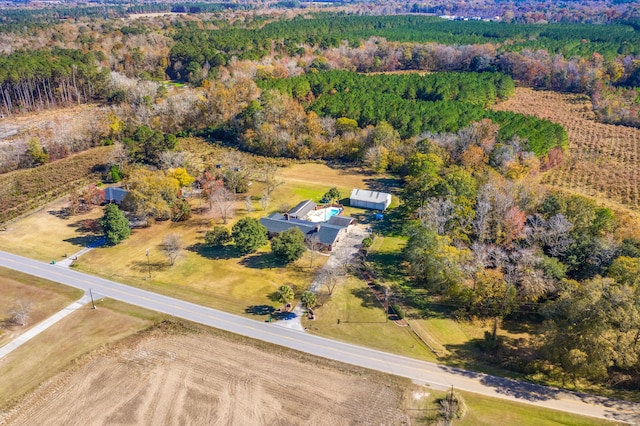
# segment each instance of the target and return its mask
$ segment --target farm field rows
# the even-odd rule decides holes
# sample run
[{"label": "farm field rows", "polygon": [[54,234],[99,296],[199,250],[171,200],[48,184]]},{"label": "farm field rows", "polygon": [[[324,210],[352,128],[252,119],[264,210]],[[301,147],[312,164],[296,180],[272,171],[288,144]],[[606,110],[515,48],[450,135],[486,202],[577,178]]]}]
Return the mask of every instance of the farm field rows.
[{"label": "farm field rows", "polygon": [[[433,424],[438,421],[439,401],[445,393],[411,384],[409,380],[334,362],[192,324],[165,320],[146,311],[110,300],[101,300],[97,312],[89,309],[72,314],[61,323],[26,344],[23,351],[1,367],[4,379],[21,380],[26,395],[0,413],[0,424],[19,425],[44,424],[87,424],[87,418],[94,424],[186,423],[191,424],[312,424],[325,425],[360,424]],[[608,421],[586,418],[525,404],[506,401],[465,393],[469,413],[457,424],[466,425],[491,425],[503,420],[510,424],[535,425],[579,424],[584,425],[606,425]],[[56,363],[49,363],[47,369],[23,368],[43,361],[42,356],[56,356]],[[17,395],[14,388],[2,388],[0,394],[3,398]],[[54,339],[60,339],[53,353],[42,350]],[[89,338],[91,328],[97,332]],[[28,370],[39,374],[25,375]]]},{"label": "farm field rows", "polygon": [[[159,424],[275,424],[316,424],[320,425],[381,423],[386,424],[407,423],[408,417],[403,411],[404,388],[411,387],[407,380],[371,373],[349,367],[337,369],[332,363],[307,356],[285,355],[278,349],[266,350],[216,337],[206,333],[164,330],[160,327],[139,334],[98,352],[95,356],[84,357],[80,363],[50,381],[24,400],[7,420],[9,424],[82,424],[90,417],[91,424]],[[55,392],[63,387],[66,392]]]},{"label": "farm field rows", "polygon": [[521,87],[516,89],[515,96],[494,106],[494,109],[534,115],[561,124],[567,131],[569,138],[569,154],[562,165],[551,170],[543,175],[543,182],[553,187],[561,188],[577,192],[588,196],[606,199],[637,211],[640,207],[640,129],[629,127],[599,123],[595,121],[590,100],[585,95],[565,94],[548,91],[539,91]]}]

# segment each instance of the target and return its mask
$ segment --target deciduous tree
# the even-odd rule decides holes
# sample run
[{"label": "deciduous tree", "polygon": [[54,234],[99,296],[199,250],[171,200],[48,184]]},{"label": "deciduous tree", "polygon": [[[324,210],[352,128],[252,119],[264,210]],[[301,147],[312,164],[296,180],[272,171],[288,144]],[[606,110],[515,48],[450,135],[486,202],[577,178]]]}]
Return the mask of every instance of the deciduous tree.
[{"label": "deciduous tree", "polygon": [[215,247],[221,247],[232,240],[231,234],[227,228],[223,226],[216,226],[211,230],[206,232],[205,237],[205,243],[210,246]]},{"label": "deciduous tree", "polygon": [[246,217],[239,220],[232,228],[232,235],[236,246],[242,253],[247,254],[252,253],[256,251],[267,243],[267,230],[256,218]]},{"label": "deciduous tree", "polygon": [[271,240],[271,247],[274,254],[279,258],[288,263],[297,260],[303,255],[306,250],[304,242],[305,236],[298,227],[294,227],[282,232]]},{"label": "deciduous tree", "polygon": [[315,294],[313,292],[309,291],[305,291],[302,295],[301,297],[301,301],[303,306],[308,309],[311,309],[315,307],[317,303],[317,299]]},{"label": "deciduous tree", "polygon": [[278,289],[277,291],[278,299],[281,303],[286,304],[287,304],[294,300],[295,294],[293,290],[290,286],[286,285],[281,285]]},{"label": "deciduous tree", "polygon": [[33,303],[32,301],[26,301],[19,298],[9,312],[10,316],[10,322],[20,326],[25,326],[28,324]]}]

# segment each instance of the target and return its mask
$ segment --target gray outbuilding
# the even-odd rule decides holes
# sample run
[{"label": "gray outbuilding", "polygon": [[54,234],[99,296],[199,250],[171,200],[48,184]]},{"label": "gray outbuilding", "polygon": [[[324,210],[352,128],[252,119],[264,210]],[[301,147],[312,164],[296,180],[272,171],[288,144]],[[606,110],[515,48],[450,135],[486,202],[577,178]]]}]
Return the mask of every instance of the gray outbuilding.
[{"label": "gray outbuilding", "polygon": [[353,189],[350,196],[350,205],[353,207],[358,207],[367,209],[384,210],[391,204],[391,194],[387,193],[358,189]]}]

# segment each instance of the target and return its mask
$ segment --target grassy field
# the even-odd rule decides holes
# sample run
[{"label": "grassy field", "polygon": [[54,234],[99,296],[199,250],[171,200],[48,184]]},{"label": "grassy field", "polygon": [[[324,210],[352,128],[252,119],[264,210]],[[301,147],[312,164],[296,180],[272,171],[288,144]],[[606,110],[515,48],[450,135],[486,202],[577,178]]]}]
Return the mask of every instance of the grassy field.
[{"label": "grassy field", "polygon": [[62,210],[69,205],[66,198],[48,205],[44,208],[8,225],[5,231],[0,233],[0,249],[42,261],[61,260],[66,252],[70,255],[82,249],[89,243],[95,241],[100,237],[83,227],[84,221],[97,219],[102,216],[102,209],[96,207],[90,212],[73,216],[66,216]]},{"label": "grassy field", "polygon": [[[231,247],[219,250],[208,249],[202,246],[204,232],[207,228],[185,223],[162,222],[148,228],[136,230],[129,239],[117,246],[93,250],[78,260],[78,269],[156,292],[236,313],[243,313],[251,305],[273,305],[270,295],[282,284],[288,284],[300,288],[310,282],[315,269],[308,269],[309,262],[305,257],[292,266],[281,266],[267,248],[254,254],[241,256]],[[163,237],[170,233],[179,233],[185,248],[172,267],[162,249]],[[321,265],[319,258],[315,263],[316,267]],[[149,258],[145,256],[149,248]]]},{"label": "grassy field", "polygon": [[[0,408],[5,408],[12,405],[24,395],[42,383],[65,369],[76,359],[87,352],[123,338],[149,326],[160,318],[154,314],[113,301],[106,300],[97,302],[98,309],[94,310],[88,306],[73,313],[5,357],[0,365]],[[135,309],[135,315],[131,315]]]},{"label": "grassy field", "polygon": [[397,326],[393,321],[388,321],[386,314],[369,289],[362,280],[351,277],[345,282],[338,285],[330,298],[325,292],[320,294],[319,300],[323,301],[322,306],[315,309],[316,317],[315,321],[303,320],[303,324],[311,333],[334,339],[421,359],[435,361],[436,357],[411,331],[408,327]]},{"label": "grassy field", "polygon": [[[278,306],[272,299],[274,293],[281,284],[290,284],[299,294],[309,286],[317,270],[327,259],[323,256],[316,256],[312,268],[308,255],[288,266],[281,265],[266,246],[257,253],[241,257],[231,246],[215,250],[203,246],[205,232],[216,222],[205,207],[202,213],[183,223],[162,222],[145,229],[137,229],[129,239],[117,246],[93,250],[78,260],[78,269],[100,275],[150,290],[235,313],[244,313],[253,306]],[[248,196],[260,196],[264,185],[258,181],[251,185],[249,193],[238,198],[236,215],[227,225],[230,229],[233,223],[243,216],[262,217],[284,202],[292,206],[308,198],[318,200],[330,187],[340,183],[339,188],[343,193],[350,192],[352,186],[366,187],[379,177],[361,175],[358,170],[335,169],[321,164],[295,164],[280,171],[280,178],[285,182],[272,193],[270,204],[265,211],[255,203],[253,212],[246,211],[244,198]],[[185,249],[172,267],[162,249],[164,236],[171,233],[180,235]],[[192,200],[194,207],[202,207],[200,201]],[[363,212],[359,208],[352,211]],[[149,248],[149,258],[145,255]],[[267,317],[257,316],[263,320]]]},{"label": "grassy field", "polygon": [[[466,414],[462,419],[456,420],[452,423],[459,426],[494,425],[545,426],[570,425],[592,426],[599,425],[612,425],[616,423],[610,421],[581,416],[544,408],[533,405],[496,399],[472,393],[460,392],[464,397],[468,409]],[[414,417],[417,424],[437,424],[435,416],[440,407],[437,401],[446,396],[446,392],[434,391],[423,399],[422,414]]]},{"label": "grassy field", "polygon": [[[0,319],[4,324],[0,329],[0,346],[4,345],[33,326],[81,297],[83,292],[77,289],[61,285],[39,278],[30,276],[8,269],[0,268],[0,307]],[[18,300],[32,304],[28,323],[25,327],[4,323],[9,317],[9,312],[14,306]]]}]

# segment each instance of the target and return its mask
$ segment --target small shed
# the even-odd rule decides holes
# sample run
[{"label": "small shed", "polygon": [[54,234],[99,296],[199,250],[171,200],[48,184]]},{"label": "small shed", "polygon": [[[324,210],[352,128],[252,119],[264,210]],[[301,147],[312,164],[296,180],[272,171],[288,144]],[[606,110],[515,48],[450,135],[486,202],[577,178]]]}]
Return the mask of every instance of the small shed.
[{"label": "small shed", "polygon": [[358,189],[353,189],[350,196],[350,205],[353,207],[358,207],[367,209],[371,209],[383,211],[391,204],[391,194],[387,193]]},{"label": "small shed", "polygon": [[105,194],[104,201],[106,203],[115,203],[119,205],[121,204],[125,196],[127,195],[128,191],[118,187],[109,187],[104,190]]}]

